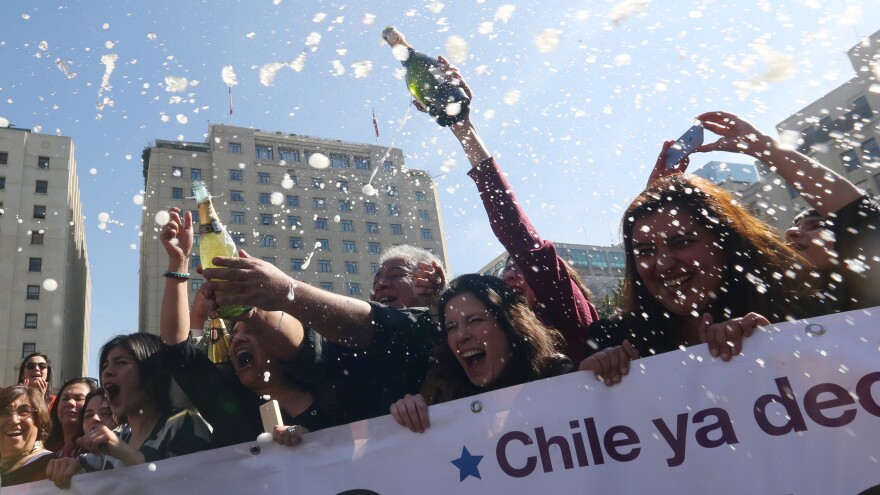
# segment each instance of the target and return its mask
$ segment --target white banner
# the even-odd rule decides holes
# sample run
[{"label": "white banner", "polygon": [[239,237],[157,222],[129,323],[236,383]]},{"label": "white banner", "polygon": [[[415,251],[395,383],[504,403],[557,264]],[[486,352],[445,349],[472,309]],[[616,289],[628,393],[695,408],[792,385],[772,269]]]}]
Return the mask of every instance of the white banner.
[{"label": "white banner", "polygon": [[[108,472],[75,476],[71,494],[196,493],[408,494],[413,493],[597,493],[608,494],[671,493],[756,494],[880,494],[880,308],[773,326],[747,339],[743,354],[726,363],[712,358],[703,345],[638,361],[619,386],[606,387],[589,374],[581,372],[430,407],[431,428],[424,434],[411,433],[388,416],[312,433],[298,447],[286,448],[273,444],[246,444]],[[3,495],[58,493],[52,484],[45,482],[3,489]]]}]

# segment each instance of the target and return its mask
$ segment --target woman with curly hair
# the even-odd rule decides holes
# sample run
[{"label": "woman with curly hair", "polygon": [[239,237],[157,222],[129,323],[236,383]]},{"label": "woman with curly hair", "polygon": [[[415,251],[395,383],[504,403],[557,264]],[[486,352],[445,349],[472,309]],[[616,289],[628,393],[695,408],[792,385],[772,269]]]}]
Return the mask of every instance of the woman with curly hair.
[{"label": "woman with curly hair", "polygon": [[543,325],[530,308],[525,298],[496,277],[474,274],[468,274],[454,279],[439,298],[439,314],[441,327],[446,333],[446,343],[435,348],[434,363],[428,372],[421,394],[405,396],[390,407],[390,411],[397,422],[416,432],[423,432],[429,425],[427,406],[476,394],[566,373],[573,370],[571,360],[556,351],[561,338],[559,332]]}]

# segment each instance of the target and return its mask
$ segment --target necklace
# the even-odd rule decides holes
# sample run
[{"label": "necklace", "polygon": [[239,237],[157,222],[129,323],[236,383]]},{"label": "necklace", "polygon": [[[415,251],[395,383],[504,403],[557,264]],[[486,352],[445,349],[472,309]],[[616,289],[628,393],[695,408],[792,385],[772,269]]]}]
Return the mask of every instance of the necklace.
[{"label": "necklace", "polygon": [[42,442],[35,442],[34,446],[29,450],[16,455],[8,459],[3,459],[0,463],[0,474],[6,474],[12,466],[24,458],[42,449]]}]

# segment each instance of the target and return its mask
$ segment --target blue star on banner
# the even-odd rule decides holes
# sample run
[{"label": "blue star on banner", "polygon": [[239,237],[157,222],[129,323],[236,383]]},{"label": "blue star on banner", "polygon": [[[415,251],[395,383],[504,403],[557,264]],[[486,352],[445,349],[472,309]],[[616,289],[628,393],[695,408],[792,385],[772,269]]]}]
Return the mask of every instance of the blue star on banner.
[{"label": "blue star on banner", "polygon": [[460,482],[463,482],[468,476],[472,476],[478,479],[482,479],[478,468],[479,464],[483,458],[483,456],[477,456],[471,455],[465,445],[462,450],[461,457],[450,462],[459,469],[460,478]]}]

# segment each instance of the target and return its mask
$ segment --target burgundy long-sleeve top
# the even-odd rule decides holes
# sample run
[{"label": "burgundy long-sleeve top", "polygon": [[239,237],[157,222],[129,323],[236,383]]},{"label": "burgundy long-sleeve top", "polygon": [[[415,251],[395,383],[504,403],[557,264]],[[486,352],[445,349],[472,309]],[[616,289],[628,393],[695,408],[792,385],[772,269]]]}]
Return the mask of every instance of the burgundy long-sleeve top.
[{"label": "burgundy long-sleeve top", "polygon": [[568,271],[559,257],[555,245],[550,241],[541,239],[517,202],[516,197],[494,158],[489,158],[467,173],[475,182],[489,218],[491,227],[497,238],[519,266],[526,282],[535,295],[538,305],[533,309],[541,322],[560,331],[565,340],[564,354],[577,364],[585,357],[588,335],[588,326],[599,318],[593,303],[589,302],[571,278]]}]

